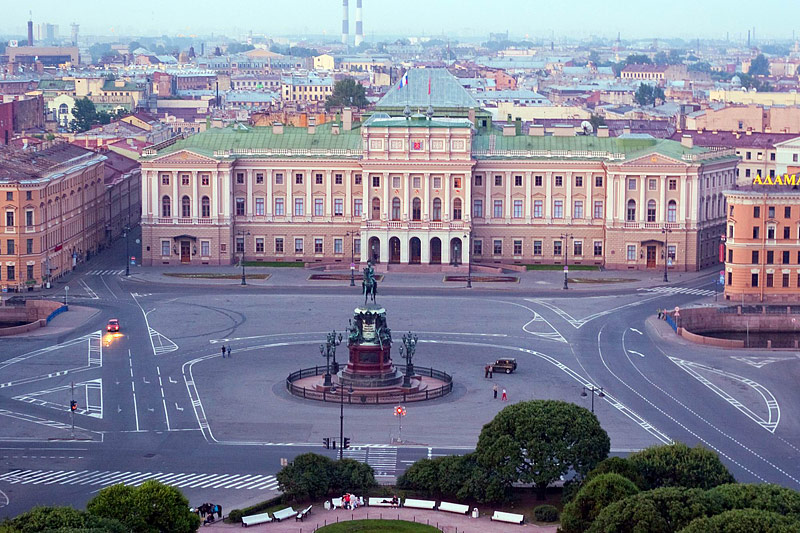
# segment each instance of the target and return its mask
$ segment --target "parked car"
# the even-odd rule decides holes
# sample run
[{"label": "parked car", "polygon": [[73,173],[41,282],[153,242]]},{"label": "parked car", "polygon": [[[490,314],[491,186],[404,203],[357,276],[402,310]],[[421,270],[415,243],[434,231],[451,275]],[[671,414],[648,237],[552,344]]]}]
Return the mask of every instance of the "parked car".
[{"label": "parked car", "polygon": [[110,332],[118,332],[120,331],[120,327],[119,320],[117,319],[110,319],[107,324],[107,331]]},{"label": "parked car", "polygon": [[517,363],[515,358],[500,358],[490,365],[492,369],[492,372],[505,372],[507,375],[515,371],[517,367]]}]

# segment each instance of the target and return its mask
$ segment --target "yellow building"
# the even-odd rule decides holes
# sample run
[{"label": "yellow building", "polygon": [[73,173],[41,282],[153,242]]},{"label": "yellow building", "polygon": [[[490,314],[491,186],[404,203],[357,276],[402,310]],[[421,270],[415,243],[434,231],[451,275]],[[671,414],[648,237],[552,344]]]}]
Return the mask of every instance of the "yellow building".
[{"label": "yellow building", "polygon": [[588,119],[592,117],[590,112],[578,106],[560,106],[548,105],[522,106],[516,105],[510,102],[499,102],[497,108],[498,120],[503,120],[510,114],[513,119],[520,118],[524,121],[531,121],[541,119]]},{"label": "yellow building", "polygon": [[711,90],[709,93],[709,100],[714,101],[739,104],[756,104],[768,106],[778,105],[791,106],[800,105],[800,94],[787,92],[753,92],[742,90]]}]

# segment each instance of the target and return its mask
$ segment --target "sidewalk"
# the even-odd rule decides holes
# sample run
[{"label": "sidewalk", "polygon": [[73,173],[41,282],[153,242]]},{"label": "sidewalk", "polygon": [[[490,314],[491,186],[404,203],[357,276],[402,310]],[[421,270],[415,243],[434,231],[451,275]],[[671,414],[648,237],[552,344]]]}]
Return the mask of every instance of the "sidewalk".
[{"label": "sidewalk", "polygon": [[[523,529],[532,533],[556,533],[558,525],[540,526],[529,524],[518,525],[491,521],[489,516],[481,516],[478,520],[467,516],[444,512],[401,508],[397,509],[368,507],[362,507],[352,511],[346,510],[326,511],[320,506],[315,505],[307,519],[301,522],[291,519],[284,521],[248,527],[248,530],[281,533],[310,533],[322,526],[340,521],[371,519],[403,520],[431,525],[448,532],[469,533],[510,533]],[[221,530],[233,528],[240,529],[242,524],[226,524],[218,522],[204,527],[202,531]]]},{"label": "sidewalk", "polygon": [[37,338],[64,334],[72,331],[86,323],[97,314],[100,310],[93,308],[69,304],[69,311],[61,313],[52,319],[46,326],[24,333],[3,337],[8,339],[19,338]]}]

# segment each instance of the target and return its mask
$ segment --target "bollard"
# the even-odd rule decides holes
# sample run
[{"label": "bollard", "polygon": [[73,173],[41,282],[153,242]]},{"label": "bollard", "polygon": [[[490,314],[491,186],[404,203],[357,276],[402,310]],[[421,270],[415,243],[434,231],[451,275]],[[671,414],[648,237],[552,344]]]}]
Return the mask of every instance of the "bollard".
[{"label": "bollard", "polygon": [[770,349],[772,348],[772,340],[767,340],[767,348]]}]

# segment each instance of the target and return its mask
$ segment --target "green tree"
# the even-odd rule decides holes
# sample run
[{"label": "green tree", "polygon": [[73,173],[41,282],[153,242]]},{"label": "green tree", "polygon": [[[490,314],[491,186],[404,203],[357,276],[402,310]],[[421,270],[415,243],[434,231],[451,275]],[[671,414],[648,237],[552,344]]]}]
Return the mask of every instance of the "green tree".
[{"label": "green tree", "polygon": [[353,77],[345,77],[335,83],[332,94],[328,98],[325,105],[328,110],[335,107],[339,107],[354,106],[362,109],[370,105],[365,96],[365,90],[363,86],[355,81]]},{"label": "green tree", "polygon": [[587,481],[570,502],[564,506],[561,516],[561,532],[566,533],[582,533],[587,530],[598,515],[603,509],[614,502],[622,500],[639,492],[635,484],[627,478],[615,473],[607,473],[598,475]]},{"label": "green tree", "polygon": [[424,458],[415,462],[398,478],[397,483],[398,488],[408,490],[422,491],[429,495],[440,494],[439,465],[441,461]]},{"label": "green tree", "polygon": [[351,459],[343,459],[335,462],[332,471],[331,489],[337,492],[351,492],[364,493],[377,485],[372,467],[367,464]]},{"label": "green tree", "polygon": [[[52,532],[111,533],[127,533],[127,529],[122,523],[116,520],[99,517],[68,507],[52,507],[40,506],[21,514],[4,524],[0,526],[0,533],[31,533]],[[2,527],[7,526],[7,531]]]},{"label": "green tree", "polygon": [[587,481],[599,475],[610,473],[616,473],[630,480],[639,488],[645,487],[644,479],[639,470],[626,459],[618,457],[609,457],[598,464],[596,468],[591,471],[587,476]]},{"label": "green tree", "polygon": [[596,65],[600,62],[600,57],[597,51],[596,50],[592,50],[589,55],[588,57],[588,61]]},{"label": "green tree", "polygon": [[800,523],[792,518],[781,515],[777,513],[753,509],[739,509],[724,512],[710,517],[701,517],[694,520],[686,527],[680,530],[679,533],[795,533],[800,530]]},{"label": "green tree", "polygon": [[691,448],[682,443],[650,447],[630,455],[627,460],[640,472],[644,479],[644,484],[641,488],[645,490],[670,486],[709,489],[718,485],[735,482],[735,480],[716,454],[699,446]]},{"label": "green tree", "polygon": [[665,487],[637,494],[611,504],[599,512],[587,533],[673,533],[684,527],[697,518],[715,514],[723,510],[718,501],[707,494],[705,490],[674,487]]},{"label": "green tree", "polygon": [[478,465],[493,474],[494,480],[506,494],[513,482],[532,483],[536,488],[540,498],[544,498],[547,487],[571,470],[582,478],[609,454],[610,446],[609,438],[594,415],[588,410],[571,403],[549,400],[535,400],[515,404],[504,408],[482,429],[475,452]]},{"label": "green tree", "polygon": [[596,132],[599,126],[604,125],[606,125],[605,118],[599,115],[597,115],[593,113],[590,118],[590,120],[589,120],[593,127],[595,131]]},{"label": "green tree", "polygon": [[88,130],[98,121],[97,112],[94,103],[86,97],[76,100],[72,112],[74,118],[70,125],[70,129],[74,132],[83,132]]},{"label": "green tree", "polygon": [[129,43],[128,48],[129,52],[131,53],[135,50],[141,47],[142,47],[141,43],[135,40]]},{"label": "green tree", "polygon": [[324,456],[312,453],[300,454],[290,463],[282,468],[276,476],[280,489],[288,498],[303,499],[318,499],[327,496],[331,489],[332,474],[334,469],[334,461]]},{"label": "green tree", "polygon": [[91,500],[87,503],[87,512],[95,516],[108,518],[117,520],[122,523],[127,525],[130,529],[138,531],[145,527],[144,521],[143,517],[139,516],[134,497],[137,489],[133,487],[121,484],[117,484],[103,489]]},{"label": "green tree", "polygon": [[783,515],[791,515],[800,520],[800,493],[790,489],[773,484],[746,484],[730,483],[717,486],[709,490],[709,494],[713,497],[719,497],[727,510],[747,508],[773,512]]},{"label": "green tree", "polygon": [[758,54],[751,62],[748,72],[749,76],[769,76],[769,63],[763,54]]},{"label": "green tree", "polygon": [[669,59],[668,58],[667,54],[663,51],[659,51],[654,55],[653,62],[654,64],[661,65],[668,64]]},{"label": "green tree", "polygon": [[630,54],[624,61],[625,65],[636,64],[651,64],[652,62],[648,56],[644,54]]}]

